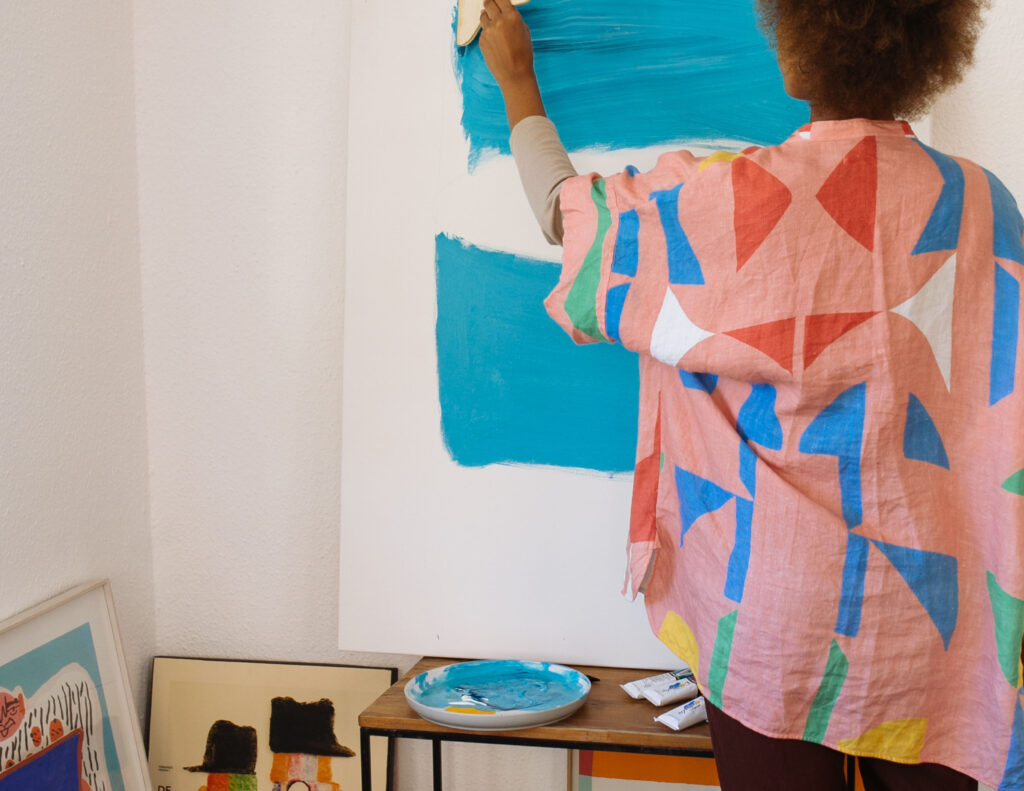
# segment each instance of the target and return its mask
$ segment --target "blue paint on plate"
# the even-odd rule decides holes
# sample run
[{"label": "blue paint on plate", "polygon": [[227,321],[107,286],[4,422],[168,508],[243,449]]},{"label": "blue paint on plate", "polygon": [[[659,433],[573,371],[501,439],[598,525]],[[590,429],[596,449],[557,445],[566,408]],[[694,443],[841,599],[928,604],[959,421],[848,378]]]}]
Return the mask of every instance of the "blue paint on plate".
[{"label": "blue paint on plate", "polygon": [[498,711],[529,711],[540,712],[574,703],[589,693],[590,683],[583,674],[560,665],[504,660],[461,663],[430,671],[414,679],[410,694],[424,706],[443,710],[455,706],[471,706]]}]

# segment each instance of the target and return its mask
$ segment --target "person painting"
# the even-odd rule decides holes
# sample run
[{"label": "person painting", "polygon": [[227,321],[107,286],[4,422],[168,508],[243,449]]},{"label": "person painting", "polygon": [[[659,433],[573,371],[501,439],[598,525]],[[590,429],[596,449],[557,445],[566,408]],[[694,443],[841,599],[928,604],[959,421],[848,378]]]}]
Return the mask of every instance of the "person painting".
[{"label": "person painting", "polygon": [[548,240],[564,245],[562,275],[545,306],[576,342],[615,341],[639,353],[641,389],[629,556],[631,593],[643,592],[652,628],[694,670],[706,699],[722,789],[844,789],[843,757],[857,755],[866,788],[906,791],[977,788],[1024,789],[1024,705],[1020,646],[1024,629],[1024,359],[1020,340],[1024,221],[1006,187],[984,168],[925,146],[905,121],[960,77],[971,58],[983,3],[978,0],[759,0],[760,18],[776,49],[787,92],[810,103],[810,122],[779,145],[700,156],[684,151],[662,155],[651,172],[577,176],[545,111],[534,73],[530,32],[508,0],[487,0],[479,45],[505,99],[512,147],[528,197]]}]

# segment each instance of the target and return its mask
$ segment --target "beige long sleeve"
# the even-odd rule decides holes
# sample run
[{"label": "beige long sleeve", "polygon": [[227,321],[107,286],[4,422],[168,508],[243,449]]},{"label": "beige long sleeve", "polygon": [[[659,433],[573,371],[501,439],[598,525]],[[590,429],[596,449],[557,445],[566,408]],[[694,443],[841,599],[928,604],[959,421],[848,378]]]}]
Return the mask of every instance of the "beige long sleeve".
[{"label": "beige long sleeve", "polygon": [[511,131],[510,145],[528,201],[547,241],[552,244],[561,245],[563,236],[562,216],[559,205],[560,186],[567,178],[577,175],[553,123],[547,117],[535,115],[520,120]]}]

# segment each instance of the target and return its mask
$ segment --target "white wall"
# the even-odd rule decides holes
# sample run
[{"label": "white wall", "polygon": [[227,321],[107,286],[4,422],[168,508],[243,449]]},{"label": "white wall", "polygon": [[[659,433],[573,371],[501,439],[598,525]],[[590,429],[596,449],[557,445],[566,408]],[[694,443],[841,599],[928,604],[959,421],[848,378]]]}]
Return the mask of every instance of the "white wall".
[{"label": "white wall", "polygon": [[0,2],[0,541],[4,550],[0,584],[0,619],[87,579],[111,577],[137,702],[141,702],[154,642],[151,545],[149,523],[136,182],[131,7],[129,0],[100,3]]}]

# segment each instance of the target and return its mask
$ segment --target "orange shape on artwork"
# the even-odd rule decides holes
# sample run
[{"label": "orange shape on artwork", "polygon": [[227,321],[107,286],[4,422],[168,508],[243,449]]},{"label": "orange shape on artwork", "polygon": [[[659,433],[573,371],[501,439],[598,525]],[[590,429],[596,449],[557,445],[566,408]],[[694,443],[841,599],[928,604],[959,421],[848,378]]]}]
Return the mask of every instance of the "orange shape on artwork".
[{"label": "orange shape on artwork", "polygon": [[736,239],[737,271],[745,265],[782,218],[792,201],[791,191],[781,181],[745,156],[734,160],[731,171],[734,194],[734,224]]},{"label": "orange shape on artwork", "polygon": [[818,201],[839,226],[869,251],[873,250],[876,210],[878,170],[877,151],[877,139],[869,135],[850,150],[830,175],[817,194]]},{"label": "orange shape on artwork", "polygon": [[726,332],[725,334],[759,350],[773,359],[786,370],[792,373],[793,369],[796,318],[789,318]]},{"label": "orange shape on artwork", "polygon": [[855,327],[877,314],[877,312],[841,313],[806,316],[805,321],[805,326],[803,350],[803,363],[804,369],[808,368],[826,348]]}]

